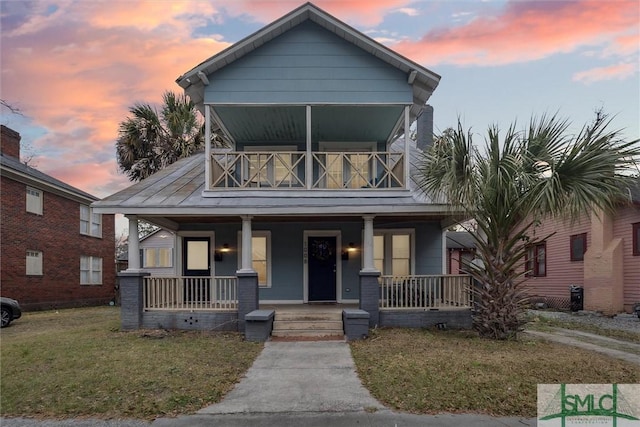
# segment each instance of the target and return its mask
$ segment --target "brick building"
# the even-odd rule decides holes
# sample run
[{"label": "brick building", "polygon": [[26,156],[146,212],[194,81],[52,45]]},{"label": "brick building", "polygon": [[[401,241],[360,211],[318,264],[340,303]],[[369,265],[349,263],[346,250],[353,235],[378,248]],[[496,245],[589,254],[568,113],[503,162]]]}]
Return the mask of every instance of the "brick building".
[{"label": "brick building", "polygon": [[93,213],[90,204],[97,198],[26,165],[20,162],[20,133],[1,125],[0,164],[0,203],[1,209],[0,232],[0,285],[1,295],[17,299],[25,309],[39,309],[105,304],[114,299],[116,278],[114,256],[115,241],[114,216]]}]

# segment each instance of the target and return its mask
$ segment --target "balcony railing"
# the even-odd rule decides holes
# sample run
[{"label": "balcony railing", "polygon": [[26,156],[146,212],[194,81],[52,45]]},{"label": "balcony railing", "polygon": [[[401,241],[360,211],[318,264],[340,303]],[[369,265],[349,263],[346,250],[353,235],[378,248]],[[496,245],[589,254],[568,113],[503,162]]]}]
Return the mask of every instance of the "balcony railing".
[{"label": "balcony railing", "polygon": [[148,311],[153,310],[205,310],[228,311],[237,310],[237,278],[233,276],[203,277],[161,277],[153,276],[144,278],[143,296],[144,300],[144,309]]},{"label": "balcony railing", "polygon": [[405,179],[404,152],[312,152],[311,171],[307,170],[307,154],[303,152],[224,152],[211,154],[211,172],[210,189],[241,188],[291,189],[305,189],[308,185],[314,189],[380,189],[405,188]]},{"label": "balcony railing", "polygon": [[449,309],[470,308],[472,304],[471,277],[467,275],[438,275],[426,276],[381,276],[380,281],[381,292],[380,309]]}]

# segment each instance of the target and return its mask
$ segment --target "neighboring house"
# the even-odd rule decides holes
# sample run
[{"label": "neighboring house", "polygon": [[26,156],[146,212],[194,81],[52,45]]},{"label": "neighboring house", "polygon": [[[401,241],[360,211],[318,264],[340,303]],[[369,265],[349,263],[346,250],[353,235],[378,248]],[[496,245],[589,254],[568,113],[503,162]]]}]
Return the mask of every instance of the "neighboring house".
[{"label": "neighboring house", "polygon": [[461,231],[450,231],[446,233],[447,261],[447,270],[448,274],[466,274],[465,265],[469,265],[475,256],[475,242],[469,232]]},{"label": "neighboring house", "polygon": [[116,281],[114,257],[115,242],[114,233],[114,215],[95,213],[90,206],[97,198],[26,165],[20,162],[20,134],[2,125],[1,130],[1,152],[0,161],[1,183],[0,203],[1,207],[1,295],[17,299],[25,309],[34,309],[103,304],[113,300]]},{"label": "neighboring house", "polygon": [[526,262],[530,273],[525,288],[534,302],[545,302],[551,307],[570,308],[570,286],[574,285],[584,288],[583,303],[585,310],[599,311],[605,314],[615,314],[623,311],[632,312],[634,304],[640,303],[640,180],[637,186],[629,190],[630,205],[621,205],[613,215],[599,215],[595,213],[581,217],[579,221],[571,223],[558,219],[544,221],[536,230],[536,236],[542,237],[550,235],[546,240],[530,248]]},{"label": "neighboring house", "polygon": [[174,233],[165,229],[159,228],[140,239],[139,245],[140,261],[141,270],[155,276],[176,276],[176,263],[174,253],[175,241],[176,237]]},{"label": "neighboring house", "polygon": [[[124,327],[244,328],[244,316],[257,308],[288,304],[336,303],[356,304],[368,314],[370,325],[427,325],[447,321],[470,325],[468,276],[443,276],[446,266],[444,232],[453,222],[450,206],[432,201],[417,188],[411,178],[413,160],[432,138],[433,109],[425,104],[440,81],[438,75],[378,43],[311,4],[306,4],[184,73],[177,81],[205,117],[206,141],[214,133],[221,133],[233,144],[228,150],[207,146],[205,151],[181,160],[141,182],[93,204],[97,212],[125,214],[130,220],[129,269],[120,275]],[[136,237],[138,220],[144,220],[176,233],[173,277],[145,273],[136,255],[141,244]],[[402,137],[417,117],[418,143]]]}]

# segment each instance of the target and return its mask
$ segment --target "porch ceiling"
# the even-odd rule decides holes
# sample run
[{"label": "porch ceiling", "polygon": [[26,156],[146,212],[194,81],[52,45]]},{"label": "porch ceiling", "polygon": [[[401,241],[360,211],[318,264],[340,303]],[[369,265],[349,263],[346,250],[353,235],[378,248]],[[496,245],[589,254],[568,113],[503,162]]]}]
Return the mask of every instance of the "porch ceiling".
[{"label": "porch ceiling", "polygon": [[[373,142],[388,141],[393,135],[397,123],[403,119],[404,107],[400,105],[384,106],[328,106],[313,106],[311,110],[311,121],[312,141],[352,141]],[[278,143],[294,142],[303,143],[306,139],[306,106],[215,106],[214,111],[222,126],[236,142]]]}]

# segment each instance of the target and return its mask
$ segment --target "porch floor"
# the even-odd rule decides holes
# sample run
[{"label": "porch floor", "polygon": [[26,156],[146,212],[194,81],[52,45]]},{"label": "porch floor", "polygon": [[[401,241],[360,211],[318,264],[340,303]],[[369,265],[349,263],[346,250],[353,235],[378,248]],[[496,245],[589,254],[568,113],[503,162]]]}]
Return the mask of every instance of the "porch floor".
[{"label": "porch floor", "polygon": [[328,313],[341,312],[345,309],[356,309],[360,306],[357,303],[349,304],[332,303],[306,304],[278,304],[260,303],[260,309],[271,309],[277,312],[289,312]]}]

